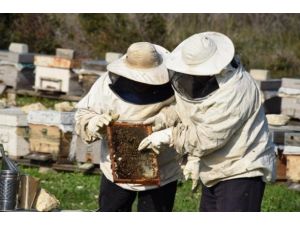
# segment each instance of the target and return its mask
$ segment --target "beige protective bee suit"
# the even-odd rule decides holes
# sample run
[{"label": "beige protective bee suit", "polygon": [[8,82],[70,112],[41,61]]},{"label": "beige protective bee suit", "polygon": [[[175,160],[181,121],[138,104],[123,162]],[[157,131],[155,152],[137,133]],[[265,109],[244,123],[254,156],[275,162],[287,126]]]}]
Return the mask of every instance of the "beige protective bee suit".
[{"label": "beige protective bee suit", "polygon": [[[267,122],[261,102],[261,95],[255,82],[245,70],[239,61],[234,55],[235,49],[232,41],[224,34],[209,31],[195,34],[180,43],[172,52],[166,63],[172,77],[171,82],[175,92],[176,102],[175,107],[169,107],[168,114],[173,115],[177,113],[178,118],[174,122],[174,126],[151,134],[140,143],[139,150],[151,147],[159,151],[162,146],[174,144],[179,153],[188,155],[187,162],[183,172],[186,179],[191,178],[193,182],[192,190],[196,189],[197,181],[200,177],[203,184],[199,210],[204,212],[243,211],[260,211],[266,181],[272,181],[275,170],[275,152],[269,138]],[[156,125],[163,116],[158,115],[145,121]]]},{"label": "beige protective bee suit", "polygon": [[[108,74],[106,74],[99,78],[93,86],[90,91],[77,105],[78,110],[75,116],[76,124],[80,126],[81,121],[94,116],[95,115],[111,111],[120,115],[118,121],[123,121],[140,122],[156,114],[160,110],[174,101],[174,97],[172,97],[166,101],[154,104],[144,105],[135,105],[124,101],[111,90],[108,85],[110,81]],[[179,164],[176,158],[176,152],[172,149],[168,149],[158,156],[158,161],[160,173],[161,186],[176,180],[180,178],[181,173]],[[113,181],[112,175],[111,164],[107,141],[104,137],[101,141],[101,149],[100,168],[108,180]],[[145,186],[137,184],[116,184],[123,188],[136,191],[153,189],[158,186]]]},{"label": "beige protective bee suit", "polygon": [[[107,67],[110,72],[100,77],[94,84],[89,92],[77,105],[78,110],[75,116],[76,124],[76,132],[87,142],[92,142],[100,138],[101,144],[100,168],[107,179],[113,182],[111,163],[107,141],[102,132],[88,132],[89,126],[93,129],[93,125],[97,124],[98,117],[100,122],[100,127],[104,123],[108,123],[111,118],[109,114],[112,112],[119,115],[118,121],[124,121],[132,123],[141,123],[145,120],[157,114],[163,107],[171,104],[175,99],[169,81],[168,71],[162,61],[170,53],[160,46],[142,42],[133,44],[128,49],[126,55],[112,63]],[[121,187],[133,191],[138,191],[149,190],[161,187],[177,180],[181,177],[181,171],[178,154],[173,148],[167,147],[164,152],[158,155],[158,160],[160,180],[160,186],[146,186],[138,184],[116,184]],[[129,100],[136,99],[136,95],[126,99],[125,98],[130,92],[130,88],[133,89],[139,85],[139,83],[148,84],[154,87],[156,85],[169,85],[167,86],[162,86],[161,92],[157,89],[153,92],[148,93],[143,91],[139,95],[145,94],[153,99],[153,101],[145,101],[137,103]],[[114,87],[113,81],[123,80],[121,87],[123,92],[119,92]],[[155,63],[149,67],[141,69],[143,63],[147,65],[151,62],[151,58]],[[163,97],[166,90],[170,90],[169,94]],[[113,79],[112,74],[119,75]],[[134,80],[134,86],[129,87]]]},{"label": "beige protective bee suit", "polygon": [[191,155],[200,157],[200,178],[204,185],[209,187],[214,185],[221,181],[235,178],[263,176],[265,181],[270,181],[274,179],[275,163],[275,152],[268,134],[268,126],[261,103],[261,98],[259,90],[255,82],[241,65],[236,69],[228,70],[225,74],[216,76],[219,86],[217,90],[205,98],[193,101],[187,99],[175,92],[176,102],[175,110],[182,122],[173,129],[173,138],[175,146],[178,152],[183,153],[189,152]]}]

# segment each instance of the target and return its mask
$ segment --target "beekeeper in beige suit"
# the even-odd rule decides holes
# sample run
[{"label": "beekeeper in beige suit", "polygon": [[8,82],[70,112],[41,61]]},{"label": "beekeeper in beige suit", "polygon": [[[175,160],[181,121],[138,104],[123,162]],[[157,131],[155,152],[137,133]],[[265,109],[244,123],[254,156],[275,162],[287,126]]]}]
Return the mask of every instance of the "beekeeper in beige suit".
[{"label": "beekeeper in beige suit", "polygon": [[160,186],[153,185],[125,184],[113,183],[111,164],[108,148],[107,141],[103,134],[106,126],[113,120],[125,121],[131,123],[142,122],[146,119],[155,115],[164,107],[175,101],[174,92],[171,86],[167,68],[164,63],[166,58],[169,54],[167,50],[160,46],[145,42],[139,42],[131,45],[123,57],[109,64],[107,68],[108,72],[97,80],[89,92],[77,105],[78,109],[75,116],[77,134],[81,136],[85,142],[90,143],[100,139],[101,141],[101,156],[100,167],[103,174],[101,181],[101,185],[99,199],[100,211],[131,211],[132,205],[136,197],[138,197],[138,211],[172,211],[177,185],[177,180],[180,176],[181,172],[179,164],[176,158],[177,154],[173,149],[168,148],[158,156],[158,160],[160,175]]},{"label": "beekeeper in beige suit", "polygon": [[167,62],[167,66],[172,76],[172,86],[175,91],[176,103],[175,107],[169,107],[166,114],[162,112],[144,122],[153,123],[154,127],[162,128],[160,121],[168,115],[177,116],[180,122],[175,119],[172,127],[153,133],[141,142],[139,149],[141,150],[147,147],[151,147],[157,150],[164,146],[175,145],[177,151],[182,154],[188,154],[188,161],[184,173],[186,178],[191,177],[195,185],[199,177],[203,184],[200,211],[260,211],[266,181],[272,181],[274,172],[275,153],[268,135],[268,127],[261,101],[260,93],[256,84],[234,54],[234,45],[228,37],[220,33],[214,32],[206,32],[193,35],[185,40],[175,48]]}]

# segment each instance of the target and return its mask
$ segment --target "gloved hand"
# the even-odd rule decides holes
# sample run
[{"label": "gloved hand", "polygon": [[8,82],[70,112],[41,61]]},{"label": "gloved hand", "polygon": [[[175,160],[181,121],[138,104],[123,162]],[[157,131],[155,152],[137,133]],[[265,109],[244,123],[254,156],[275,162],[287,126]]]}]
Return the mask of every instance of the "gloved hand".
[{"label": "gloved hand", "polygon": [[149,148],[150,148],[157,154],[159,154],[159,152],[162,148],[163,147],[170,146],[170,148],[173,144],[172,135],[172,128],[168,128],[160,131],[154,132],[144,139],[141,142],[138,148],[139,151]]},{"label": "gloved hand", "polygon": [[118,114],[112,114],[105,113],[94,116],[90,121],[88,123],[86,130],[88,134],[88,136],[94,137],[101,138],[101,134],[99,133],[103,133],[103,128],[113,121],[117,120],[119,116]]},{"label": "gloved hand", "polygon": [[152,124],[152,131],[158,131],[166,128],[166,121],[167,119],[164,113],[161,112],[156,115],[147,119],[143,122],[143,124],[148,125],[148,124]]},{"label": "gloved hand", "polygon": [[168,128],[166,127],[171,127],[173,126],[180,120],[176,111],[173,105],[167,107],[165,107],[156,115],[147,119],[142,123],[145,124],[152,124],[152,130],[155,131],[156,131]]},{"label": "gloved hand", "polygon": [[195,156],[189,155],[187,159],[187,162],[183,170],[183,174],[185,178],[185,180],[192,179],[192,192],[196,192],[197,188],[199,187],[200,173],[200,158]]}]

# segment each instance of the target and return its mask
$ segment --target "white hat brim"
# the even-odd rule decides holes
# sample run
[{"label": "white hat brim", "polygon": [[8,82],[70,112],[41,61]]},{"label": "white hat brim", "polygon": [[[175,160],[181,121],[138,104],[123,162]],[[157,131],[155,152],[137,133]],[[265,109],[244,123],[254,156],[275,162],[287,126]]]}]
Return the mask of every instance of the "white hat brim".
[{"label": "white hat brim", "polygon": [[185,40],[176,47],[167,59],[166,64],[167,68],[174,71],[186,74],[201,76],[204,76],[218,74],[230,63],[234,56],[234,46],[231,40],[226,36],[220,33],[214,32],[206,32],[202,34],[204,34],[215,42],[217,49],[216,51],[209,59],[202,63],[194,65],[189,65],[185,63],[182,57],[182,48],[185,43],[189,40],[189,38]]},{"label": "white hat brim", "polygon": [[152,85],[161,85],[166,83],[169,82],[170,78],[169,77],[167,68],[165,64],[166,59],[169,54],[169,51],[162,47],[157,45],[154,45],[157,51],[162,57],[162,62],[159,66],[151,68],[134,68],[129,66],[126,62],[126,54],[124,55],[119,59],[114,61],[107,66],[107,70],[118,75],[122,76],[135,81]]}]

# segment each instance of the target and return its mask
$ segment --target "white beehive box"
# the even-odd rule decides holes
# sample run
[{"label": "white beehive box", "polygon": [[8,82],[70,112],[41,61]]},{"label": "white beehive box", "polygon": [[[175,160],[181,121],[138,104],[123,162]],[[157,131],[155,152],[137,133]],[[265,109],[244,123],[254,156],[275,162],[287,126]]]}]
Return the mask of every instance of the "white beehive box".
[{"label": "white beehive box", "polygon": [[0,81],[1,81],[7,86],[12,87],[15,89],[32,89],[33,84],[35,79],[34,74],[34,69],[32,64],[31,63],[32,66],[27,66],[19,65],[19,66],[7,63],[2,62],[0,65]]},{"label": "white beehive box", "polygon": [[10,157],[19,157],[27,155],[29,152],[28,131],[28,126],[26,116],[28,116],[18,108],[12,108],[8,109],[0,109],[0,141],[3,145],[5,149]]},{"label": "white beehive box", "polygon": [[0,60],[7,61],[15,63],[33,63],[34,55],[35,54],[29,53],[20,53],[5,51],[1,50],[0,53]]},{"label": "white beehive box", "polygon": [[94,143],[88,144],[84,143],[80,137],[78,135],[74,134],[72,138],[72,140],[70,148],[70,152],[75,152],[76,158],[76,162],[85,163],[89,163],[98,164],[100,163],[100,159],[101,143],[100,141],[92,142]]},{"label": "white beehive box", "polygon": [[27,44],[19,43],[14,43],[14,42],[9,45],[9,50],[10,52],[21,53],[28,53],[28,46]]},{"label": "white beehive box", "polygon": [[300,89],[300,79],[294,78],[282,78],[282,87],[284,88],[299,89]]},{"label": "white beehive box", "polygon": [[269,70],[257,69],[251,69],[249,73],[250,73],[250,74],[255,80],[259,80],[261,81],[270,79],[270,75]]},{"label": "white beehive box", "polygon": [[78,75],[77,75],[70,70],[68,69],[54,68],[38,66],[36,67],[35,80],[35,89],[38,90],[61,92],[66,93],[72,95],[81,95],[82,93],[82,89],[79,84],[78,81]]},{"label": "white beehive box", "polygon": [[281,99],[281,114],[283,114],[291,117],[294,118],[300,119],[300,99],[296,98],[284,97],[282,98]]},{"label": "white beehive box", "polygon": [[69,49],[57,48],[56,51],[56,56],[59,57],[67,59],[73,59],[75,55],[75,51],[73,49]]},{"label": "white beehive box", "polygon": [[49,125],[69,125],[71,126],[73,124],[75,112],[62,112],[51,110],[46,110],[44,111],[30,111],[27,118],[28,118],[28,123],[34,124]]},{"label": "white beehive box", "polygon": [[107,52],[105,55],[105,60],[108,62],[106,63],[110,63],[122,57],[123,54],[115,52]]}]

